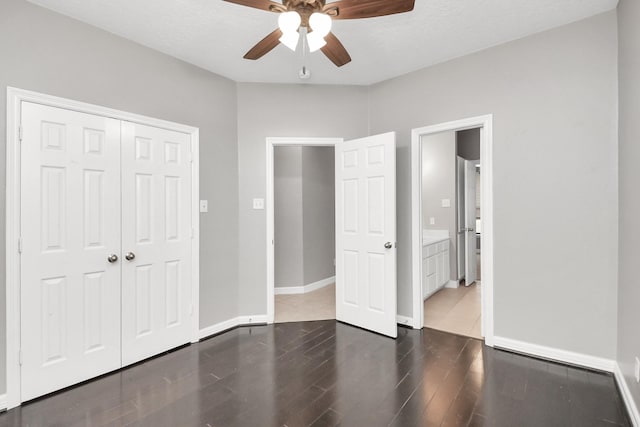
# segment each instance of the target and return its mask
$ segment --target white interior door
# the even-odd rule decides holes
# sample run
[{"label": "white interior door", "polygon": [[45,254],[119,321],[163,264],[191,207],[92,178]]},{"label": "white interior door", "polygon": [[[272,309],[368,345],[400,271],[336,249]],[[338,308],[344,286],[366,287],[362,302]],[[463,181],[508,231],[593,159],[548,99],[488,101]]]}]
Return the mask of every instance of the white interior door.
[{"label": "white interior door", "polygon": [[475,162],[465,160],[465,256],[465,285],[469,286],[476,281],[477,267],[477,256],[476,251],[477,239],[475,227],[476,219],[476,179]]},{"label": "white interior door", "polygon": [[192,156],[190,135],[127,122],[122,122],[122,284],[122,355],[123,365],[127,365],[167,350],[189,342],[193,315],[191,287],[191,241],[193,234],[191,219],[191,168]]},{"label": "white interior door", "polygon": [[336,144],[336,163],[336,316],[337,320],[392,337],[397,337],[396,302],[396,215],[395,132]]},{"label": "white interior door", "polygon": [[21,234],[22,242],[21,265],[21,400],[25,401],[121,367],[120,328],[120,260],[108,261],[108,256],[120,252],[120,121],[31,103],[24,102],[22,106],[21,183]]}]

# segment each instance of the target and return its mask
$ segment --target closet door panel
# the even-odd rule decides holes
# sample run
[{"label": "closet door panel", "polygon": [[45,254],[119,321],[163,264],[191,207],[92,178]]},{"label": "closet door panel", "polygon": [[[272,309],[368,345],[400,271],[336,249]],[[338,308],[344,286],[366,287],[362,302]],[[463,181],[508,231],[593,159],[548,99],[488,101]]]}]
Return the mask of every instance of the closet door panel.
[{"label": "closet door panel", "polygon": [[23,136],[21,147],[21,231],[22,243],[21,266],[21,400],[26,401],[119,368],[121,364],[120,331],[120,261],[108,262],[109,257],[120,253],[120,121],[23,101],[21,112]]},{"label": "closet door panel", "polygon": [[192,322],[191,269],[191,144],[190,135],[132,123],[122,122],[122,249],[123,253],[122,290],[122,320],[123,364],[127,365],[189,342]]}]

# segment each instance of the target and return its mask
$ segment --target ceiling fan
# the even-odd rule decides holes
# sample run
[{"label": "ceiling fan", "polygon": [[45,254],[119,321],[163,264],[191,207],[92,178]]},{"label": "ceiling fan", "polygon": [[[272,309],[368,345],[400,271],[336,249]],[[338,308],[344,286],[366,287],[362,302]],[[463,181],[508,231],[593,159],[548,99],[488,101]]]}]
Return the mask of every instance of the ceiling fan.
[{"label": "ceiling fan", "polygon": [[258,43],[244,55],[245,59],[256,60],[262,57],[281,43],[295,51],[300,37],[300,30],[303,29],[310,52],[321,50],[336,66],[340,67],[350,62],[351,57],[337,37],[331,31],[332,19],[355,19],[376,17],[413,11],[415,0],[340,0],[327,3],[327,0],[282,0],[282,3],[269,0],[223,0],[231,3],[281,14],[278,21],[279,27]]}]

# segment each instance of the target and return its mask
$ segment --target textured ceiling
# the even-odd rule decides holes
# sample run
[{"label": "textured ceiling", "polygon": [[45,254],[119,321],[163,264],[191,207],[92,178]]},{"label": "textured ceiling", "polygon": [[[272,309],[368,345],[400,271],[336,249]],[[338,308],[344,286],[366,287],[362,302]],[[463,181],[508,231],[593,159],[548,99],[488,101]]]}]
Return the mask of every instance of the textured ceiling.
[{"label": "textured ceiling", "polygon": [[[614,8],[618,0],[416,0],[415,10],[409,13],[370,19],[334,21],[333,31],[341,40],[353,58],[352,63],[338,69],[320,52],[307,55],[306,64],[313,74],[308,83],[367,85],[538,32],[588,17]],[[301,48],[295,53],[281,45],[258,61],[249,61],[242,58],[245,52],[277,26],[277,14],[231,4],[220,0],[28,0],[34,3],[72,17],[237,81],[256,82],[299,83],[298,72],[303,63]]]}]

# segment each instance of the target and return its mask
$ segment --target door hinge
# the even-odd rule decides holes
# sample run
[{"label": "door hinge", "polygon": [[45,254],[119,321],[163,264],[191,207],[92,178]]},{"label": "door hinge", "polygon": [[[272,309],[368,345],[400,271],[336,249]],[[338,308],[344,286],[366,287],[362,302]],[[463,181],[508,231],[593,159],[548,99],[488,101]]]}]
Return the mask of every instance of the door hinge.
[{"label": "door hinge", "polygon": [[22,351],[23,350],[19,349],[18,354],[18,359],[19,365],[22,365],[23,364]]},{"label": "door hinge", "polygon": [[21,142],[22,142],[23,138],[23,128],[21,124],[18,128],[18,141]]},{"label": "door hinge", "polygon": [[22,242],[22,238],[20,237],[18,240],[18,253],[22,254],[22,248],[23,250],[22,246],[23,246]]}]

